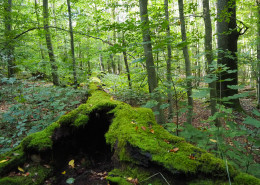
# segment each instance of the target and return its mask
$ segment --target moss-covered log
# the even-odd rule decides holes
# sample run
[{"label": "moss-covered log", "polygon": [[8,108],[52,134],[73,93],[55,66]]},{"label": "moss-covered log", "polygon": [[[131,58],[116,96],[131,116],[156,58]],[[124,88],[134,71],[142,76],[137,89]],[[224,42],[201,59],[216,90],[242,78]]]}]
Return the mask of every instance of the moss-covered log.
[{"label": "moss-covered log", "polygon": [[[84,163],[86,168],[97,161],[109,161],[113,168],[108,174],[105,180],[111,184],[133,184],[138,182],[138,184],[187,184],[229,184],[228,173],[232,184],[243,185],[255,185],[260,184],[259,179],[241,172],[222,160],[203,150],[188,143],[182,138],[174,136],[169,133],[162,127],[156,123],[152,111],[145,108],[135,108],[125,103],[115,100],[105,92],[92,85],[89,97],[87,103],[80,106],[76,109],[63,116],[57,121],[44,130],[33,134],[25,138],[17,148],[1,156],[0,161],[0,185],[17,184],[43,184],[48,179],[52,179],[53,184],[64,184],[59,177],[62,170],[69,159],[78,155],[84,156]],[[73,176],[75,180],[74,184],[81,184],[79,178],[82,182],[82,174],[87,174],[87,169],[84,173],[84,169],[80,176]],[[10,175],[10,172],[17,171],[19,166],[24,168],[25,172],[21,172],[20,176],[14,175]]]}]

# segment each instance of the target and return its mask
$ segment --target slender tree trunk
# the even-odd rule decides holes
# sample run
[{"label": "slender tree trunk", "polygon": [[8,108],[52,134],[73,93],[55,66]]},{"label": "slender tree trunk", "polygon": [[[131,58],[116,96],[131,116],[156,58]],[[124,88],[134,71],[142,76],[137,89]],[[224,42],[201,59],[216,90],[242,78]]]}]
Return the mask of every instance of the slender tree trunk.
[{"label": "slender tree trunk", "polygon": [[91,65],[90,60],[87,61],[88,69],[88,76],[91,76]]},{"label": "slender tree trunk", "polygon": [[[238,90],[233,88],[229,88],[229,86],[238,86],[238,68],[236,52],[237,52],[237,42],[239,35],[237,30],[236,17],[236,0],[218,0],[217,7],[217,16],[218,20],[217,24],[218,40],[218,64],[225,65],[229,70],[234,72],[230,73],[227,70],[220,72],[219,77],[220,81],[217,85],[218,93],[218,97],[221,98],[232,96],[238,94]],[[223,102],[226,106],[231,107],[237,109],[241,109],[239,99],[230,99],[229,102]]]},{"label": "slender tree trunk", "polygon": [[[209,0],[203,0],[203,14],[205,26],[205,33],[204,44],[206,56],[207,64],[207,73],[212,79],[216,78],[216,76],[211,69],[213,69],[212,66],[213,59],[212,44],[212,27],[210,13],[209,4]],[[217,111],[216,107],[217,103],[216,98],[217,98],[216,85],[216,80],[213,81],[209,83],[210,93],[210,101],[211,115],[213,116]],[[215,122],[216,126],[220,126],[218,120],[215,120]]]},{"label": "slender tree trunk", "polygon": [[115,74],[116,74],[116,67],[114,59],[113,54],[110,54],[110,57],[112,69],[112,73]]},{"label": "slender tree trunk", "polygon": [[[146,61],[146,68],[148,76],[148,80],[149,90],[150,93],[155,93],[155,90],[158,86],[157,80],[157,76],[155,71],[155,67],[153,59],[152,48],[151,40],[150,36],[149,23],[147,7],[148,3],[148,0],[139,0],[140,14],[141,19],[143,26],[142,25],[142,30],[143,44]],[[160,95],[157,94],[156,99],[158,103],[158,104],[156,107],[156,111],[160,112],[156,118],[158,123],[161,124],[165,122],[165,121],[162,109],[160,109],[161,101]]]},{"label": "slender tree trunk", "polygon": [[11,40],[12,36],[12,0],[5,0],[4,4],[5,12],[5,21],[4,19],[5,29],[4,33],[5,37],[5,53],[7,60],[8,78],[13,77],[15,73],[14,55],[14,46]]},{"label": "slender tree trunk", "polygon": [[[101,52],[99,55],[100,68],[102,72],[103,71],[104,71],[103,56]],[[102,49],[100,46],[99,50],[101,51]]]},{"label": "slender tree trunk", "polygon": [[258,30],[257,41],[258,39],[257,52],[257,76],[258,74],[257,79],[257,93],[258,91],[257,96],[258,94],[257,98],[258,102],[257,100],[257,107],[259,110],[260,106],[260,1],[258,0],[257,1],[258,17],[258,25],[257,23]]},{"label": "slender tree trunk", "polygon": [[[196,60],[196,69],[197,67],[196,72],[196,87],[197,89],[200,85],[201,75],[201,67],[200,60],[198,57]],[[199,48],[200,48],[199,44],[199,40],[196,44],[196,54],[197,56],[200,52]]]},{"label": "slender tree trunk", "polygon": [[[108,73],[113,73],[111,69],[111,60],[109,59],[107,59],[107,67]],[[110,57],[110,56],[109,55],[109,57]]]},{"label": "slender tree trunk", "polygon": [[132,85],[131,80],[130,71],[127,58],[127,55],[124,47],[125,47],[124,33],[122,33],[122,37],[123,47],[123,54],[125,66],[127,74],[128,81],[129,89],[132,89]]},{"label": "slender tree trunk", "polygon": [[69,21],[70,35],[71,41],[70,39],[71,49],[72,64],[73,70],[74,86],[77,87],[78,85],[77,79],[76,68],[76,62],[75,58],[74,45],[73,27],[72,26],[71,13],[70,0],[67,0],[68,11],[69,17]]},{"label": "slender tree trunk", "polygon": [[[183,52],[185,60],[186,75],[187,87],[188,106],[188,112],[187,119],[187,123],[191,124],[192,123],[193,105],[192,91],[192,82],[190,78],[192,74],[191,73],[191,64],[187,46],[186,44],[183,48]],[[179,13],[181,25],[181,29],[182,39],[183,42],[187,41],[186,34],[185,21],[184,17],[184,13],[183,0],[178,0],[179,8]]]},{"label": "slender tree trunk", "polygon": [[[38,29],[39,43],[39,47],[41,55],[42,61],[44,62],[43,66],[44,70],[43,68],[44,73],[46,73],[46,65],[45,60],[44,51],[42,47],[41,35],[41,31],[39,30]],[[40,27],[40,19],[39,12],[39,8],[37,0],[35,0],[35,10],[37,22],[38,27]]]},{"label": "slender tree trunk", "polygon": [[117,56],[117,62],[118,60],[117,65],[117,74],[119,75],[120,74],[122,69],[121,62],[121,57],[119,56]]},{"label": "slender tree trunk", "polygon": [[167,35],[167,92],[169,106],[168,111],[168,120],[171,121],[172,121],[173,115],[173,100],[171,84],[172,84],[171,69],[172,50],[171,47],[170,33],[169,18],[168,4],[168,0],[164,0],[164,1],[165,19],[167,23],[166,29]]},{"label": "slender tree trunk", "polygon": [[58,71],[57,73],[58,68],[56,64],[55,58],[52,45],[51,39],[51,35],[48,27],[49,21],[48,4],[48,0],[43,0],[43,9],[44,25],[45,35],[47,47],[50,61],[51,65],[52,72],[53,84],[58,86],[60,85],[59,80]]}]

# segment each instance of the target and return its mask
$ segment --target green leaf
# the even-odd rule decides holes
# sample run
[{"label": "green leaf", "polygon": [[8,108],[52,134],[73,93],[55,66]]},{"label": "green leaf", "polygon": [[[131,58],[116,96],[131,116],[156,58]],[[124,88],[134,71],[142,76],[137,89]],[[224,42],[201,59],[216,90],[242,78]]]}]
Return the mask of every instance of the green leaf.
[{"label": "green leaf", "polygon": [[243,123],[253,126],[257,128],[259,128],[260,126],[260,121],[257,120],[249,116],[248,116]]},{"label": "green leaf", "polygon": [[185,41],[183,42],[181,42],[175,45],[176,48],[182,48],[186,46],[192,42]]},{"label": "green leaf", "polygon": [[208,89],[203,89],[196,91],[194,91],[191,97],[196,98],[204,98],[208,96],[209,94],[210,89],[206,88]]},{"label": "green leaf", "polygon": [[158,103],[156,100],[151,100],[147,102],[143,107],[147,108],[151,108],[155,107]]},{"label": "green leaf", "polygon": [[234,85],[228,85],[226,86],[230,89],[240,89],[244,88],[244,86]]},{"label": "green leaf", "polygon": [[252,113],[257,116],[260,116],[260,114],[258,110],[254,109]]},{"label": "green leaf", "polygon": [[75,180],[74,178],[68,178],[66,181],[67,184],[73,184]]},{"label": "green leaf", "polygon": [[141,63],[145,61],[145,58],[139,58],[134,60],[130,63],[132,64],[137,63]]},{"label": "green leaf", "polygon": [[168,103],[164,103],[166,104],[162,104],[160,107],[160,109],[164,109],[170,106],[169,105]]}]

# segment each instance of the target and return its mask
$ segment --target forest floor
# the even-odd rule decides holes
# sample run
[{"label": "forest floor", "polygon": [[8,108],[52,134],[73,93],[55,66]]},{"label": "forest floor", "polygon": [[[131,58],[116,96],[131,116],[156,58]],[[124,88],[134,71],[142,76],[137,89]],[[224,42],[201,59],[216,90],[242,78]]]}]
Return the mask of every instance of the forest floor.
[{"label": "forest floor", "polygon": [[[81,156],[74,156],[75,164],[75,168],[71,168],[71,165],[66,165],[68,161],[64,162],[64,168],[56,172],[56,180],[49,178],[45,183],[46,185],[53,184],[65,185],[67,180],[73,177],[74,184],[81,185],[81,184],[88,185],[94,185],[98,184],[103,185],[107,185],[106,177],[108,172],[114,167],[111,161],[98,161],[93,158],[92,163],[89,167],[85,167],[84,160]],[[27,98],[29,97],[35,99],[30,103],[36,103],[36,106],[32,105],[31,108],[32,110],[36,107],[40,108],[42,114],[50,109],[53,112],[63,111],[68,111],[73,109],[77,107],[80,103],[84,103],[85,99],[81,97],[83,95],[82,92],[75,92],[72,90],[68,90],[72,93],[79,93],[72,98],[77,100],[73,106],[65,106],[57,110],[51,109],[47,106],[54,106],[60,104],[64,103],[64,101],[58,101],[56,105],[52,105],[53,102],[49,102],[50,97],[44,99],[45,104],[39,104],[39,100],[43,100],[41,96],[36,96],[36,94],[40,95],[42,88],[37,91],[37,87],[41,88],[42,87],[49,88],[50,84],[31,82],[22,87],[28,88]],[[209,104],[197,99],[194,102],[194,114],[193,123],[192,123],[195,128],[207,128],[211,125],[204,121],[207,120],[210,115],[210,111]],[[0,115],[3,115],[8,112],[11,107],[15,105],[14,99],[21,104],[25,104],[20,100],[24,97],[19,96],[19,89],[17,94],[13,96],[5,94],[3,97],[8,97],[10,100],[0,99]],[[250,114],[255,107],[256,106],[255,91],[251,90],[253,91],[249,91],[250,95],[249,97],[240,99],[241,106],[242,106],[246,113]],[[237,112],[233,112],[235,115],[235,119],[234,119],[237,124],[242,124],[245,117],[245,114]],[[43,118],[46,117],[45,113],[36,119],[36,115],[40,114],[30,111],[34,115],[30,121],[38,121]],[[179,118],[179,124],[182,125],[186,120],[185,114],[182,114]],[[0,143],[0,151],[3,146],[9,144],[11,148],[13,146],[13,142],[10,139],[10,142]],[[43,96],[55,95],[56,98],[63,98],[51,93],[51,91],[44,91]],[[0,133],[6,132],[6,125],[1,125],[0,121]],[[255,160],[258,164],[260,161],[260,156],[255,156]],[[246,140],[246,138],[240,137],[236,140]],[[19,175],[19,172],[11,172],[11,174]],[[72,96],[68,96],[65,100],[70,100]],[[52,119],[56,120],[55,115],[51,115]],[[6,90],[10,90],[10,86],[6,86]],[[176,123],[176,118],[174,118],[172,123]],[[15,140],[15,135],[10,138]],[[29,129],[27,127],[23,127],[28,131]],[[1,88],[0,96],[3,92]],[[25,103],[29,105],[29,101]],[[25,121],[26,125],[29,121]],[[36,92],[35,96],[32,94]],[[64,93],[62,90],[59,92]],[[24,131],[23,133],[24,137],[25,135]]]}]

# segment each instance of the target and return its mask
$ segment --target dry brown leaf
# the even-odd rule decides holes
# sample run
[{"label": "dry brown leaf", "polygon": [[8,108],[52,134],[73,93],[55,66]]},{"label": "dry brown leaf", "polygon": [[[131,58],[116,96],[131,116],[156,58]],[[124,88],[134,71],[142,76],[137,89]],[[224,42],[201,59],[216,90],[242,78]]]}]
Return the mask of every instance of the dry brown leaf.
[{"label": "dry brown leaf", "polygon": [[145,132],[146,128],[146,127],[143,126],[141,127]]}]

